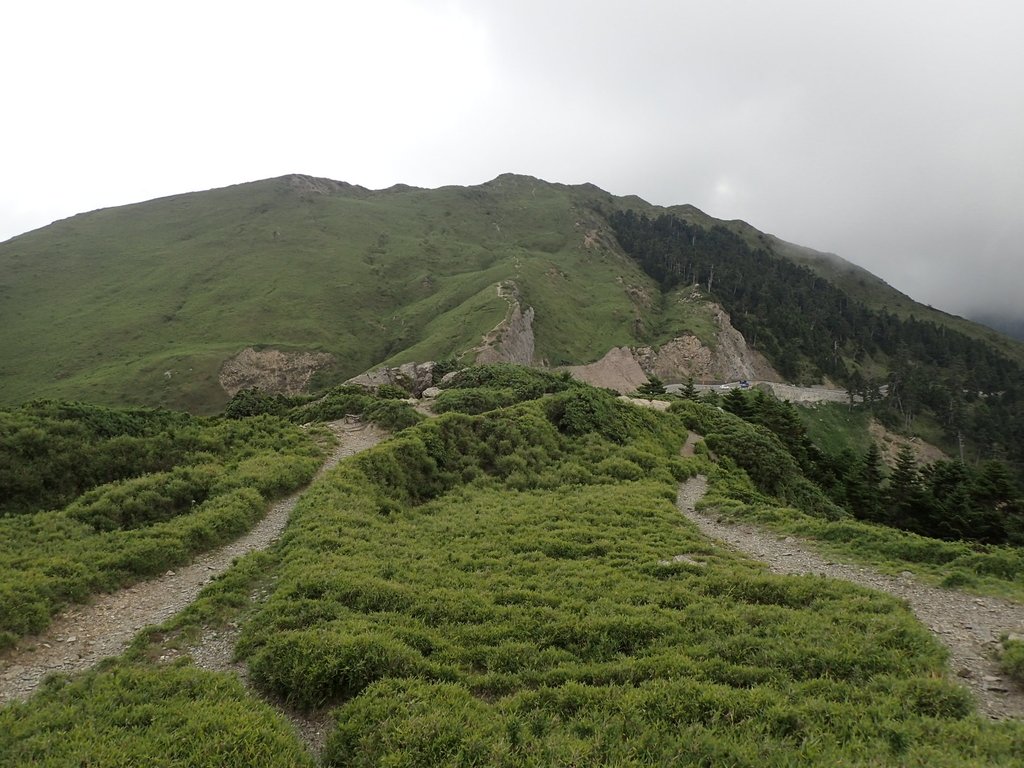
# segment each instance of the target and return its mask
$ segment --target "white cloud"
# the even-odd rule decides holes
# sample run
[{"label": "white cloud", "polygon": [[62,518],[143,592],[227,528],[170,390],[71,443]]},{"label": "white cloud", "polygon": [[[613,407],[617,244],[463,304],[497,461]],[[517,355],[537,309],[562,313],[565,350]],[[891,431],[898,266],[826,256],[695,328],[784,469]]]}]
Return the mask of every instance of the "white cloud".
[{"label": "white cloud", "polygon": [[977,3],[960,0],[866,0],[856,3],[644,0],[626,5],[607,1],[403,0],[281,3],[185,0],[174,4],[39,1],[5,5],[0,20],[7,34],[0,55],[5,81],[0,168],[0,238],[78,211],[293,172],[324,175],[377,188],[400,182],[429,186],[477,183],[509,170],[565,182],[590,181],[619,194],[636,194],[663,205],[687,202],[817,248],[839,252],[928,302],[965,310],[964,269],[980,272],[969,294],[1005,304],[1017,301],[1024,192],[1024,100],[1016,97],[1024,77],[1024,5],[1006,0]]}]

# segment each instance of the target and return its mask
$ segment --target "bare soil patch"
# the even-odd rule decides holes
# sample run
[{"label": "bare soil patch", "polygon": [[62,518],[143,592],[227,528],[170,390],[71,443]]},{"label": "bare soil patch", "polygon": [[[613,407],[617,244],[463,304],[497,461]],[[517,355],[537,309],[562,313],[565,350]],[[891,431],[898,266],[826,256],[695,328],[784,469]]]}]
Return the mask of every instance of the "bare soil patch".
[{"label": "bare soil patch", "polygon": [[919,465],[929,464],[939,460],[949,459],[949,456],[937,447],[919,438],[900,435],[889,430],[882,424],[873,418],[869,425],[869,432],[881,451],[883,460],[889,467],[894,467],[899,450],[904,446],[910,446]]}]

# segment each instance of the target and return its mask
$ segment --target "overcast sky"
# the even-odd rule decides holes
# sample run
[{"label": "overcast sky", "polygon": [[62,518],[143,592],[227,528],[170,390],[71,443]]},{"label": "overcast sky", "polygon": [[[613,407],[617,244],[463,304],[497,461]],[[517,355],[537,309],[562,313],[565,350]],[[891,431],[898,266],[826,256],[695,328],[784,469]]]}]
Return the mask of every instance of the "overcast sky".
[{"label": "overcast sky", "polygon": [[616,194],[636,194],[657,204],[691,203],[720,218],[739,218],[790,241],[843,255],[921,301],[959,313],[996,306],[1020,310],[1024,273],[1024,2],[1006,1],[636,0],[461,0],[235,2],[178,0],[172,3],[37,0],[3,4],[0,105],[0,240],[82,211],[296,172],[381,188],[399,182],[428,187],[480,183],[506,171],[567,183],[592,182]]}]

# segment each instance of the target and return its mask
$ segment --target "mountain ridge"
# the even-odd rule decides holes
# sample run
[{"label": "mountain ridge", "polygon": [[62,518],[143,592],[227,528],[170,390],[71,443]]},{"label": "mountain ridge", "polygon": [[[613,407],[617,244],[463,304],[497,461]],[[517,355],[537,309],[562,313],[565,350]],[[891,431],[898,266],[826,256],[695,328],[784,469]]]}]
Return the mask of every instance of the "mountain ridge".
[{"label": "mountain ridge", "polygon": [[494,288],[509,279],[521,286],[523,306],[534,308],[537,362],[554,365],[591,363],[618,346],[658,346],[688,332],[713,346],[713,329],[698,314],[658,288],[621,247],[606,218],[612,211],[637,210],[646,215],[670,214],[704,227],[724,227],[755,247],[809,267],[815,273],[845,287],[897,312],[949,325],[1024,361],[1024,345],[914,302],[869,273],[836,256],[789,244],[740,220],[719,221],[692,205],[654,206],[635,196],[617,197],[591,184],[560,184],[508,173],[479,185],[424,189],[399,184],[380,191],[304,173],[288,175],[79,214],[0,243],[0,265],[7,276],[0,290],[8,332],[0,347],[0,378],[9,404],[35,396],[72,397],[111,403],[140,403],[209,411],[223,405],[227,396],[218,383],[219,366],[246,348],[329,355],[336,361],[312,380],[317,387],[380,365],[419,361],[468,353],[504,316],[508,308]]}]

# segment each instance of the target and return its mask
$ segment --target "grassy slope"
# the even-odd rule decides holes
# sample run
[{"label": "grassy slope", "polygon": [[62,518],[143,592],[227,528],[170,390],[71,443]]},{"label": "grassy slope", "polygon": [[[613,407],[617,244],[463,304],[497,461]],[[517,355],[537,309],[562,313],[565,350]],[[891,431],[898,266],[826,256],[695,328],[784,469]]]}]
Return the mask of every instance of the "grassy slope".
[{"label": "grassy slope", "polygon": [[[537,358],[553,365],[596,360],[614,345],[663,342],[688,329],[710,342],[714,327],[698,310],[660,297],[655,286],[618,248],[599,211],[620,208],[672,212],[706,226],[720,223],[689,205],[662,210],[634,197],[616,198],[591,185],[567,186],[506,174],[478,187],[421,190],[402,186],[375,192],[335,182],[290,176],[82,214],[0,244],[0,403],[16,403],[37,396],[83,399],[99,403],[136,403],[210,412],[226,402],[216,378],[222,361],[250,344],[331,352],[338,362],[322,381],[328,384],[384,362],[435,359],[471,350],[509,309],[496,290],[498,282],[515,279],[524,303],[534,307]],[[1024,347],[984,328],[915,304],[863,270],[758,233],[743,222],[725,222],[749,239],[807,264],[873,305],[929,316],[996,344],[1023,360]]]},{"label": "grassy slope", "polygon": [[576,223],[584,212],[579,191],[520,177],[502,177],[482,187],[427,191],[400,187],[378,192],[340,185],[325,195],[309,190],[301,177],[285,177],[80,215],[0,244],[4,333],[0,341],[0,374],[5,402],[19,402],[32,396],[75,397],[97,402],[132,402],[210,410],[225,402],[216,379],[221,361],[249,344],[332,352],[338,361],[334,375],[343,378],[385,361],[438,358],[469,349],[504,317],[508,307],[495,290],[500,280],[516,279],[526,303],[537,309],[538,355],[554,363],[597,357],[611,345],[632,341],[633,304],[616,278],[644,286],[647,280],[625,257],[603,248],[585,249]]}]

